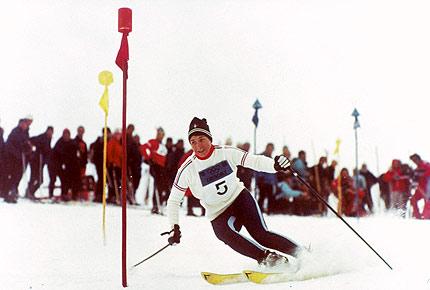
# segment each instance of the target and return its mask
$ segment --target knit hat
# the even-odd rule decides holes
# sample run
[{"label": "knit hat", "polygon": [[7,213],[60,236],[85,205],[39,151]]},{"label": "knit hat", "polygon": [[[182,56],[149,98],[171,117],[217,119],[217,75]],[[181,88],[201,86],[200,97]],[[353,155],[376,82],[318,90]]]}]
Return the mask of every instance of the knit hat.
[{"label": "knit hat", "polygon": [[204,135],[209,138],[209,139],[212,143],[212,135],[211,135],[209,127],[205,118],[201,119],[194,117],[190,123],[189,128],[188,137],[189,141],[190,139],[193,135]]}]

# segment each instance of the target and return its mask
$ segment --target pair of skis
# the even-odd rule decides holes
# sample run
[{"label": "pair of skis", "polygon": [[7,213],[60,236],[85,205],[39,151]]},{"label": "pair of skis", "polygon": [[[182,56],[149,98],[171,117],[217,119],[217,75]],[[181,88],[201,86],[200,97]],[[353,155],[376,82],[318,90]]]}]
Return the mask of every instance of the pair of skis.
[{"label": "pair of skis", "polygon": [[235,284],[236,283],[251,282],[259,284],[266,284],[293,281],[292,276],[285,273],[277,273],[275,272],[271,273],[267,273],[258,271],[250,270],[246,270],[241,273],[227,274],[220,274],[208,272],[202,272],[201,275],[208,283],[215,285]]}]

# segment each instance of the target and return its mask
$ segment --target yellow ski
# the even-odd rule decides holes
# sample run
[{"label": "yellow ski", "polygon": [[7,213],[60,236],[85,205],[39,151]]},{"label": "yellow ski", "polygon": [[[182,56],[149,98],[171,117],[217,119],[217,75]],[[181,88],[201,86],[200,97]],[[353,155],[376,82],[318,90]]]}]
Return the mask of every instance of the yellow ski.
[{"label": "yellow ski", "polygon": [[261,284],[265,284],[277,282],[282,282],[282,280],[280,281],[276,281],[279,279],[272,279],[282,277],[286,274],[282,273],[266,273],[257,271],[249,270],[247,270],[243,271],[243,272],[248,280],[254,283]]},{"label": "yellow ski", "polygon": [[202,272],[201,275],[208,283],[216,285],[220,285],[238,283],[247,282],[249,281],[246,276],[242,273],[226,274],[220,274],[208,272]]}]

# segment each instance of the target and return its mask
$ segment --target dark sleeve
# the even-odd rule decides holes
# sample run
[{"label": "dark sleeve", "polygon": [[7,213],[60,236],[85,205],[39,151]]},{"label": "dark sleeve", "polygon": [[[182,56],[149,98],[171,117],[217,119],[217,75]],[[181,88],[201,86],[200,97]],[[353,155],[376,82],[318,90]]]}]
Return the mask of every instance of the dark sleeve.
[{"label": "dark sleeve", "polygon": [[32,145],[36,147],[36,151],[39,152],[41,152],[43,149],[44,144],[43,143],[43,134],[41,135],[37,135],[39,136],[32,137],[29,139]]},{"label": "dark sleeve", "polygon": [[88,162],[88,147],[86,143],[84,142],[82,143],[85,145],[85,149],[83,153],[82,160],[82,161],[85,166]]},{"label": "dark sleeve", "polygon": [[24,141],[24,136],[15,128],[9,135],[6,144],[6,149],[10,154],[14,156],[14,158],[18,160],[22,158],[23,149],[24,145],[22,144]]},{"label": "dark sleeve", "polygon": [[53,151],[51,155],[55,163],[61,163],[62,161],[62,157],[63,145],[60,138],[60,140],[57,141],[53,149]]},{"label": "dark sleeve", "polygon": [[367,186],[369,187],[377,183],[378,183],[378,178],[376,178],[369,170],[369,174],[370,184]]}]

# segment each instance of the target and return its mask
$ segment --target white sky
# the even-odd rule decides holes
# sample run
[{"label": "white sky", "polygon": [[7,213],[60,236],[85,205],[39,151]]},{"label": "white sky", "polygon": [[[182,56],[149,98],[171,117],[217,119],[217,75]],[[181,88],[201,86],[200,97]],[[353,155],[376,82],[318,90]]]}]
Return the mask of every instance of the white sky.
[{"label": "white sky", "polygon": [[109,124],[112,128],[121,127],[121,72],[114,63],[121,37],[117,30],[117,8],[130,7],[133,11],[133,32],[129,35],[130,53],[129,70],[128,121],[134,123],[143,140],[153,137],[157,126],[163,126],[168,136],[185,139],[189,122],[193,116],[207,117],[216,144],[231,136],[234,143],[248,141],[253,142],[252,105],[257,97],[264,107],[260,112],[257,151],[262,151],[266,142],[274,142],[278,153],[282,145],[287,143],[294,155],[301,149],[307,150],[310,163],[314,163],[313,144],[317,155],[333,152],[337,138],[341,139],[341,163],[349,167],[354,165],[354,137],[352,112],[355,106],[361,114],[359,131],[360,161],[366,161],[372,171],[377,172],[375,147],[379,148],[380,172],[387,169],[393,157],[406,162],[410,154],[417,152],[428,160],[430,145],[428,118],[430,63],[430,2],[414,0],[372,0],[350,1],[341,0],[233,1],[127,1],[15,0],[5,3],[0,12],[0,30],[3,40],[0,46],[1,63],[0,108],[1,125],[7,135],[21,117],[30,113],[35,116],[30,135],[40,134],[48,125],[55,125],[55,142],[64,127],[69,127],[74,133],[78,125],[83,124],[87,128],[86,141],[90,144],[99,133],[103,124],[103,114],[97,103],[104,89],[97,81],[98,72],[108,69],[114,73],[115,82],[110,88],[111,102]]}]

